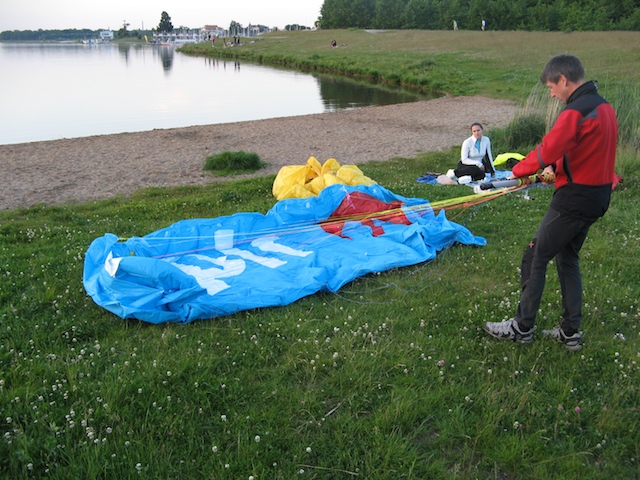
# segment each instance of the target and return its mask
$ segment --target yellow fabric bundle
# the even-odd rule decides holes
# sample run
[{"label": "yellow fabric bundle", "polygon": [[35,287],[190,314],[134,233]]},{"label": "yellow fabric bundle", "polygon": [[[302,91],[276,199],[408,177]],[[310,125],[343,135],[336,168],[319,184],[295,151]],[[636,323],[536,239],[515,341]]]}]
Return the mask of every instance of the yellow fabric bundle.
[{"label": "yellow fabric bundle", "polygon": [[327,159],[323,165],[313,156],[308,159],[307,165],[295,165],[285,166],[281,168],[274,182],[272,191],[277,200],[289,198],[306,198],[318,195],[325,187],[338,183],[349,185],[372,185],[376,182],[365,176],[357,166],[352,165],[342,166],[333,158]]}]

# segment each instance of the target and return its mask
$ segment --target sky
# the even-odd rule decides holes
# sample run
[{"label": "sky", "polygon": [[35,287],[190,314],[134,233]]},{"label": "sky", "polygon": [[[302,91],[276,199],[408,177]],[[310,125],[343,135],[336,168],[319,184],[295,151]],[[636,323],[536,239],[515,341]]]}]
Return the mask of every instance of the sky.
[{"label": "sky", "polygon": [[186,26],[192,28],[199,28],[205,25],[215,25],[227,29],[233,20],[244,26],[259,24],[282,29],[289,24],[296,24],[312,27],[319,16],[323,0],[112,0],[105,1],[83,0],[0,0],[0,31],[10,30],[67,29],[120,29],[126,20],[128,30],[156,28],[160,21],[161,13],[166,10],[174,27]]}]

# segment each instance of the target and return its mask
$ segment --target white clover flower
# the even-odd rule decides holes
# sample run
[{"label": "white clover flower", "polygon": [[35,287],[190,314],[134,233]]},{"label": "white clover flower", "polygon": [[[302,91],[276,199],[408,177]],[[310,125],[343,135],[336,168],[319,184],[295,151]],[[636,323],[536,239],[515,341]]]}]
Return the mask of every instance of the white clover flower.
[{"label": "white clover flower", "polygon": [[261,439],[259,435],[256,435],[254,438],[255,442],[258,443],[259,443]]}]

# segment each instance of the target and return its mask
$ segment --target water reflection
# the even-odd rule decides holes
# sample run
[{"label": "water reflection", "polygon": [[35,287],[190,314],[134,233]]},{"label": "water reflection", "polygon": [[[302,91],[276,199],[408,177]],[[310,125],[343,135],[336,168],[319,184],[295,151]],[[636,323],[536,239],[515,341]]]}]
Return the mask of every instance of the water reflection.
[{"label": "water reflection", "polygon": [[174,55],[175,51],[175,47],[171,46],[160,46],[160,51],[159,49],[163,70],[167,73],[172,69],[173,65]]},{"label": "water reflection", "polygon": [[380,87],[373,88],[369,84],[328,76],[317,76],[319,84],[322,101],[328,111],[334,111],[344,109],[354,108],[371,105],[387,105],[401,103],[406,103],[423,100],[436,97],[436,95],[430,96],[413,92],[407,90],[391,89]]},{"label": "water reflection", "polygon": [[128,66],[130,47],[130,45],[118,44],[118,52],[120,55],[124,60],[125,64],[127,64]]}]

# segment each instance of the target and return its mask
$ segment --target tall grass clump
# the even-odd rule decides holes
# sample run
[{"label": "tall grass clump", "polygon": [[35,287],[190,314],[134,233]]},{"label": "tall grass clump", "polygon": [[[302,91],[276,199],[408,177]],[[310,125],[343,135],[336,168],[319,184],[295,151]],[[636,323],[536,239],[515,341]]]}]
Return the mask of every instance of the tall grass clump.
[{"label": "tall grass clump", "polygon": [[617,82],[619,83],[607,84],[601,88],[601,93],[611,104],[616,112],[618,123],[618,147],[616,159],[616,171],[628,184],[637,182],[640,171],[640,90],[637,84],[626,82]]},{"label": "tall grass clump", "polygon": [[208,156],[205,161],[204,169],[209,171],[218,172],[222,174],[226,174],[242,172],[251,172],[264,168],[266,164],[262,162],[258,154],[250,152],[240,151],[225,151],[220,153]]},{"label": "tall grass clump", "polygon": [[556,99],[551,98],[542,84],[536,83],[529,95],[516,110],[513,120],[503,129],[492,130],[490,134],[493,144],[502,151],[513,151],[525,154],[533,147],[540,142],[542,138],[551,128],[561,109],[561,103]]},{"label": "tall grass clump", "polygon": [[618,137],[620,144],[640,152],[640,90],[638,85],[625,83],[617,85],[611,89],[611,92],[604,92],[605,96],[615,109],[618,121],[619,132]]}]

